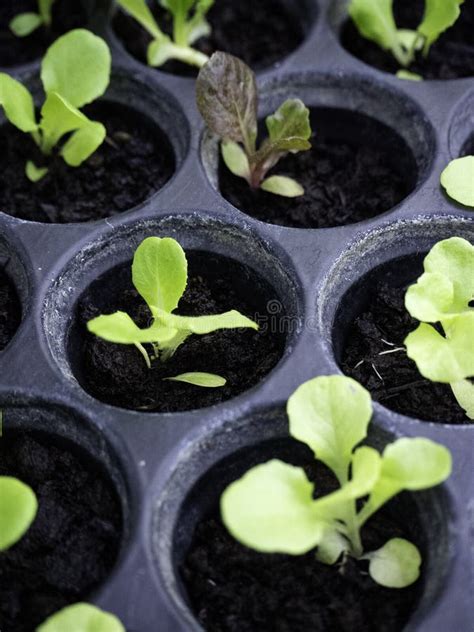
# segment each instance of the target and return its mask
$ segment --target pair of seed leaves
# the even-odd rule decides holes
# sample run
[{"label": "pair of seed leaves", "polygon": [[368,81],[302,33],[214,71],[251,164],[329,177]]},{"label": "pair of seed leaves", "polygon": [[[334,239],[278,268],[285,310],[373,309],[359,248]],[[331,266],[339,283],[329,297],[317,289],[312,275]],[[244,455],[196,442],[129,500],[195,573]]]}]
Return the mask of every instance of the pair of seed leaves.
[{"label": "pair of seed leaves", "polygon": [[[171,238],[148,237],[140,244],[135,252],[132,267],[132,281],[136,289],[148,305],[154,321],[150,327],[142,329],[135,324],[129,315],[121,311],[108,315],[102,315],[88,322],[87,326],[90,332],[110,342],[121,344],[134,344],[141,352],[148,366],[152,366],[149,357],[142,345],[146,343],[153,345],[155,356],[165,361],[172,357],[178,347],[192,334],[203,335],[222,329],[252,328],[257,331],[259,325],[234,309],[222,314],[203,316],[180,316],[173,313],[186,289],[188,276],[186,255],[178,242]],[[226,381],[223,377],[203,372],[193,372],[166,379],[184,382],[203,387],[217,387],[225,385]]]},{"label": "pair of seed leaves", "polygon": [[[349,7],[349,13],[359,31],[364,37],[373,41],[384,50],[390,50],[402,67],[408,67],[414,61],[416,53],[422,49],[424,55],[428,54],[431,46],[437,40],[439,36],[456,22],[460,14],[460,7],[465,0],[425,0],[425,9],[422,21],[416,30],[406,29],[398,29],[395,20],[393,10],[393,0],[351,0]],[[420,78],[413,76],[408,76],[406,72],[400,76],[404,78]]]},{"label": "pair of seed leaves", "polygon": [[38,12],[27,12],[19,14],[10,22],[9,26],[12,32],[18,37],[25,37],[29,35],[41,26],[50,27],[52,20],[52,6],[56,0],[38,0]]},{"label": "pair of seed leaves", "polygon": [[[381,454],[370,446],[357,447],[366,437],[372,413],[371,395],[352,378],[335,375],[314,378],[300,386],[288,400],[287,411],[291,436],[309,446],[315,457],[332,470],[337,478],[340,488],[326,496],[315,498],[315,485],[308,480],[303,469],[275,459],[252,468],[240,479],[231,484],[221,497],[221,510],[224,523],[232,535],[246,546],[261,552],[301,555],[318,546],[316,555],[320,562],[333,565],[344,553],[369,562],[369,573],[378,584],[393,588],[401,588],[409,585],[418,579],[421,560],[420,552],[412,543],[400,538],[391,539],[377,551],[364,552],[360,540],[360,530],[367,520],[383,505],[402,490],[423,490],[439,484],[451,473],[451,454],[445,447],[425,438],[402,438],[387,446]],[[361,510],[357,511],[356,500],[369,496]]]},{"label": "pair of seed leaves", "polygon": [[[424,260],[424,272],[415,284],[408,288],[405,299],[405,304],[408,312],[421,323],[416,330],[408,335],[405,341],[408,356],[415,361],[421,374],[429,380],[450,384],[456,398],[470,419],[474,419],[474,385],[470,378],[474,378],[474,309],[471,305],[474,298],[474,246],[461,237],[453,237],[436,243]],[[442,334],[434,325],[441,325]]]},{"label": "pair of seed leaves", "polygon": [[268,172],[286,154],[309,150],[311,133],[309,118],[309,111],[300,99],[290,99],[284,102],[275,113],[266,118],[266,124],[269,135],[257,150],[258,118],[258,92],[255,74],[246,64],[239,59],[226,53],[216,52],[201,70],[196,83],[197,106],[209,129],[222,140],[221,149],[224,162],[233,174],[246,180],[252,188],[288,197],[296,197],[304,194],[304,190],[299,183],[289,177],[274,175],[266,178]]},{"label": "pair of seed leaves", "polygon": [[[44,155],[49,156],[66,134],[70,135],[60,149],[59,153],[68,165],[75,167],[80,165],[101,145],[106,135],[106,129],[101,123],[90,120],[79,109],[102,95],[107,88],[110,80],[111,56],[108,46],[103,40],[84,29],[76,29],[57,39],[48,50],[41,64],[41,80],[47,97],[41,109],[41,119],[37,122],[33,97],[25,86],[5,73],[0,73],[0,102],[9,121],[23,132],[30,134]],[[47,174],[49,168],[36,166],[32,161],[27,161],[26,174],[31,181],[38,181]]]},{"label": "pair of seed leaves", "polygon": [[159,67],[172,58],[194,66],[201,67],[209,60],[208,56],[191,47],[198,39],[210,35],[211,27],[206,19],[206,15],[214,3],[214,0],[160,0],[161,6],[171,13],[173,21],[173,39],[162,32],[151,11],[146,0],[117,0],[117,4],[139,22],[142,27],[146,29],[153,39],[148,48],[147,54],[148,64],[152,66]]}]

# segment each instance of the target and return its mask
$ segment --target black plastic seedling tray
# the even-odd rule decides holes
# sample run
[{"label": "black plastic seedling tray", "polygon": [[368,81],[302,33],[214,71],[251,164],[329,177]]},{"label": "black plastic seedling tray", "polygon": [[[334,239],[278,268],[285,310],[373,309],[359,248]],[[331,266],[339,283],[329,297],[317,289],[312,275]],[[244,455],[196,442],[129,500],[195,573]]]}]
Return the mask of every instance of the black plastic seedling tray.
[{"label": "black plastic seedling tray", "polygon": [[[279,64],[259,74],[262,114],[279,105],[285,96],[299,96],[309,106],[344,109],[369,115],[396,130],[410,147],[419,168],[416,189],[395,208],[372,219],[342,227],[323,229],[294,229],[261,222],[235,209],[216,191],[216,141],[209,137],[195,106],[195,81],[148,68],[127,54],[110,26],[110,6],[88,2],[92,27],[106,38],[113,51],[113,77],[107,99],[128,105],[158,122],[173,144],[177,172],[165,187],[133,210],[96,222],[63,225],[26,222],[0,212],[0,252],[21,299],[23,314],[21,326],[0,357],[0,404],[4,412],[4,436],[17,427],[45,431],[51,439],[67,438],[103,464],[113,479],[123,503],[124,533],[120,557],[108,579],[89,599],[120,617],[128,632],[185,632],[202,629],[190,609],[178,571],[195,526],[232,475],[232,466],[213,470],[214,466],[244,448],[288,435],[284,403],[297,386],[311,377],[339,372],[337,357],[341,336],[365,292],[339,305],[349,289],[381,264],[410,255],[423,256],[436,241],[456,235],[474,242],[474,216],[445,197],[439,186],[440,171],[458,154],[474,130],[474,78],[420,83],[405,81],[370,67],[351,56],[339,45],[338,34],[345,5],[337,0],[287,1],[302,14],[310,7],[307,36],[301,47]],[[279,301],[268,306],[267,319],[282,312],[288,320],[286,347],[282,360],[260,384],[225,403],[189,412],[162,414],[127,410],[97,401],[83,389],[76,378],[70,335],[78,299],[87,287],[103,273],[129,261],[141,239],[151,235],[176,237],[185,249],[217,253],[247,265],[272,286]],[[424,436],[444,444],[453,452],[454,473],[443,487],[414,496],[427,545],[421,601],[404,630],[412,632],[473,632],[474,425],[451,425],[404,417],[375,402],[373,441],[383,444],[387,437]],[[7,71],[36,86],[39,62]]]}]

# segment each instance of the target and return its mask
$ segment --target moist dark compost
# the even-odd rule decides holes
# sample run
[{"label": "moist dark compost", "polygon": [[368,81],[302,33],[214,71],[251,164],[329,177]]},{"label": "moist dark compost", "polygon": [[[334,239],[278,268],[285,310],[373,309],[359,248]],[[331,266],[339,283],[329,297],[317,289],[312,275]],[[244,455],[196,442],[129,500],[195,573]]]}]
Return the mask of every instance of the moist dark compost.
[{"label": "moist dark compost", "polygon": [[37,496],[39,509],[36,518],[26,535],[15,546],[0,554],[0,629],[4,632],[32,632],[47,617],[68,604],[86,599],[109,574],[118,556],[122,533],[122,515],[120,502],[110,481],[98,466],[94,466],[89,457],[68,445],[52,445],[49,435],[7,431],[0,440],[0,474],[17,477],[32,488]]},{"label": "moist dark compost", "polygon": [[[192,541],[180,570],[192,608],[206,632],[324,632],[400,632],[417,604],[420,592],[420,581],[410,587],[400,590],[387,589],[375,583],[367,573],[367,564],[350,559],[331,567],[317,562],[313,551],[301,556],[262,554],[249,549],[237,542],[227,531],[220,519],[217,501],[197,525]],[[420,524],[412,500],[404,495],[387,505],[370,520],[362,531],[362,540],[366,551],[375,550],[394,537],[405,537],[420,546]],[[269,453],[268,445],[257,445],[258,453],[253,464],[273,458],[304,467],[308,478],[316,483],[319,496],[336,489],[335,479],[326,467],[313,461],[309,450],[288,439],[282,449],[281,442],[273,442],[277,447]],[[198,490],[205,499],[206,493],[215,497],[217,486],[220,494],[228,483],[245,473],[244,456],[239,466],[235,462],[241,452],[232,457],[233,463],[217,466],[211,481],[209,474],[206,492],[199,485],[192,492],[191,506],[197,500]],[[195,508],[188,505],[190,516]],[[295,455],[304,455],[303,460]]]},{"label": "moist dark compost", "polygon": [[[70,337],[69,348],[79,379],[85,389],[96,398],[116,406],[154,412],[170,412],[196,409],[216,404],[235,396],[260,382],[279,361],[285,346],[285,334],[280,319],[274,316],[257,332],[251,329],[223,330],[204,336],[193,336],[180,346],[173,357],[165,363],[154,361],[150,370],[136,347],[108,343],[87,332],[85,326],[87,321],[101,314],[122,310],[129,314],[141,328],[150,325],[150,311],[132,285],[130,268],[128,264],[108,273],[93,284],[81,299],[78,308],[78,322]],[[209,315],[235,309],[253,319],[264,318],[267,314],[267,302],[276,298],[271,287],[248,268],[228,259],[206,253],[191,252],[188,256],[189,266],[188,286],[176,311],[180,315]],[[227,385],[219,388],[206,388],[162,379],[194,371],[215,373],[227,379]]]},{"label": "moist dark compost", "polygon": [[21,306],[17,293],[11,280],[3,269],[5,262],[0,259],[0,351],[4,349],[10,341],[20,325],[22,313]]},{"label": "moist dark compost", "polygon": [[[404,297],[408,286],[416,281],[416,274],[406,284],[398,273],[400,268],[407,270],[421,265],[413,257],[391,264],[388,274],[375,273],[379,280],[374,279],[362,281],[367,292],[364,305],[345,331],[341,359],[341,366],[344,372],[365,386],[371,393],[373,398],[398,413],[419,419],[452,424],[469,424],[469,420],[457,402],[449,385],[429,381],[420,374],[415,363],[407,357],[404,347],[405,337],[417,328],[419,322],[411,317],[404,305]],[[351,298],[345,298],[342,305],[350,305]],[[352,298],[358,289],[354,288],[349,292]]]},{"label": "moist dark compost", "polygon": [[[432,45],[429,54],[426,58],[420,53],[408,69],[412,72],[419,74],[425,79],[442,79],[446,80],[474,76],[474,2],[467,0],[461,7],[461,15],[455,25],[448,30]],[[343,26],[341,34],[342,45],[352,54],[366,63],[386,72],[395,73],[401,68],[392,55],[361,35],[352,20],[348,19]],[[394,13],[398,28],[416,29],[422,20],[424,9],[425,0],[394,0]]]},{"label": "moist dark compost", "polygon": [[52,5],[52,23],[51,28],[40,27],[29,36],[20,38],[13,35],[9,28],[9,24],[16,15],[26,12],[38,12],[38,4],[36,0],[3,0],[0,4],[0,67],[8,67],[27,63],[42,57],[47,48],[61,35],[75,28],[87,26],[87,17],[81,3],[76,0],[62,0]]},{"label": "moist dark compost", "polygon": [[[227,52],[237,56],[257,71],[268,67],[281,60],[297,48],[303,41],[305,34],[301,19],[280,0],[260,0],[256,2],[249,0],[218,0],[211,9],[207,17],[212,29],[212,35],[198,40],[193,46],[209,56],[217,50]],[[152,37],[129,16],[119,11],[114,20],[115,31],[128,51],[143,63],[147,63],[147,49]],[[161,8],[157,0],[151,0],[150,6],[160,28],[168,34],[173,30],[169,14]],[[159,68],[167,72],[188,76],[197,75],[198,69],[176,61],[170,61]]]},{"label": "moist dark compost", "polygon": [[417,167],[412,153],[402,138],[386,125],[365,115],[340,109],[312,108],[311,113],[312,149],[283,158],[269,174],[285,175],[295,179],[305,188],[305,195],[295,198],[286,198],[259,190],[252,190],[244,179],[234,176],[220,159],[219,184],[222,195],[237,208],[262,221],[297,228],[326,228],[350,224],[371,218],[389,210],[398,204],[415,188],[417,179]]},{"label": "moist dark compost", "polygon": [[[107,138],[95,153],[78,168],[69,167],[59,155],[47,162],[32,140],[8,123],[0,127],[0,145],[4,149],[0,157],[0,209],[7,214],[26,220],[48,223],[84,222],[97,220],[129,210],[149,197],[169,180],[175,169],[175,159],[172,147],[165,133],[142,114],[121,105],[103,102],[84,109],[88,116],[103,123],[107,129]],[[50,170],[44,178],[33,184],[25,175],[26,160],[33,160],[37,166],[48,164]]]}]

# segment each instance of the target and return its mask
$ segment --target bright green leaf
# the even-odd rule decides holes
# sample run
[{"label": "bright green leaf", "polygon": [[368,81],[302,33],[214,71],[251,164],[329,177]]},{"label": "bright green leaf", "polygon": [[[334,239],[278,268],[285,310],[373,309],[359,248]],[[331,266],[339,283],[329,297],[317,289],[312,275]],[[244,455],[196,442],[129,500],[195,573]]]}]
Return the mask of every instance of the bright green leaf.
[{"label": "bright green leaf", "polygon": [[119,344],[156,343],[165,343],[172,339],[176,332],[172,330],[155,325],[145,329],[140,329],[134,322],[129,315],[124,312],[119,311],[113,314],[99,316],[87,322],[87,329],[95,335],[107,341]]},{"label": "bright green leaf", "polygon": [[258,331],[258,325],[253,321],[235,310],[231,310],[221,314],[195,317],[189,316],[180,316],[168,313],[158,309],[152,309],[154,316],[166,327],[178,330],[190,332],[199,335],[204,335],[222,329],[250,328]]},{"label": "bright green leaf", "polygon": [[460,381],[451,383],[450,385],[458,403],[465,411],[468,418],[474,420],[474,384],[469,380],[465,379]]},{"label": "bright green leaf", "polygon": [[125,11],[131,15],[135,19],[149,32],[152,37],[156,38],[160,38],[163,34],[156,22],[147,4],[146,0],[117,0],[117,4]]},{"label": "bright green leaf", "polygon": [[167,35],[162,34],[151,42],[148,47],[147,54],[147,64],[153,67],[159,67],[175,57],[176,47]]},{"label": "bright green leaf", "polygon": [[405,339],[408,357],[415,361],[420,372],[424,377],[432,381],[446,383],[456,382],[465,378],[474,376],[474,355],[472,344],[474,337],[474,311],[457,316],[444,323],[446,337],[442,336],[433,326],[423,323]]},{"label": "bright green leaf", "polygon": [[20,13],[10,22],[9,27],[16,37],[25,37],[29,35],[43,24],[43,20],[39,14],[32,12]]},{"label": "bright green leaf", "polygon": [[351,0],[349,7],[349,13],[356,25],[359,31],[364,37],[373,41],[386,50],[393,48],[397,39],[397,29],[393,14],[393,0]]},{"label": "bright green leaf", "polygon": [[228,380],[220,376],[213,374],[202,372],[189,372],[173,377],[164,378],[165,380],[182,382],[206,388],[215,388],[224,386]]},{"label": "bright green leaf", "polygon": [[408,71],[407,70],[401,69],[396,74],[396,75],[399,79],[413,81],[423,81],[423,77],[419,74]]},{"label": "bright green leaf", "polygon": [[248,158],[245,152],[239,144],[233,141],[223,141],[221,144],[221,151],[223,159],[228,169],[236,176],[249,180],[250,178],[250,167]]},{"label": "bright green leaf", "polygon": [[343,376],[335,375],[314,378],[300,386],[288,400],[287,410],[290,422],[290,432],[293,437],[307,444],[313,451],[318,459],[325,463],[336,475],[342,484],[346,479],[354,447],[365,438],[372,413],[371,395],[353,379]]},{"label": "bright green leaf", "polygon": [[261,552],[277,552],[297,555],[305,553],[317,545],[324,535],[325,524],[317,519],[313,510],[313,485],[308,480],[303,470],[277,460],[273,460],[249,470],[244,476],[227,487],[221,498],[221,510],[224,523],[232,535],[245,545]]},{"label": "bright green leaf", "polygon": [[11,123],[23,132],[32,132],[36,131],[38,127],[35,116],[35,109],[33,99],[30,93],[21,83],[4,73],[0,73],[0,104],[4,109],[6,116]]},{"label": "bright green leaf", "polygon": [[393,538],[378,550],[365,554],[362,559],[370,559],[369,572],[374,581],[380,585],[390,588],[404,588],[412,584],[419,578],[422,559],[417,547],[405,539],[397,538]]},{"label": "bright green leaf", "polygon": [[85,603],[78,603],[67,607],[52,615],[41,625],[36,630],[36,632],[126,632],[125,628],[116,616],[101,610],[93,605]]},{"label": "bright green leaf", "polygon": [[56,0],[38,0],[39,13],[44,24],[49,27],[52,21],[52,7]]},{"label": "bright green leaf", "polygon": [[283,140],[299,139],[307,141],[310,139],[312,133],[309,119],[310,115],[309,110],[300,99],[288,99],[282,104],[274,114],[266,117],[266,124],[269,134],[270,141],[273,143]]},{"label": "bright green leaf", "polygon": [[96,151],[103,142],[106,136],[106,129],[103,123],[86,120],[83,124],[67,141],[62,148],[60,152],[67,164],[73,167],[78,167]]},{"label": "bright green leaf", "polygon": [[465,0],[425,0],[425,10],[423,20],[418,29],[419,33],[424,36],[425,40],[424,50],[424,54],[427,54],[431,45],[438,39],[440,35],[455,23],[459,17],[460,13],[460,6]]},{"label": "bright green leaf", "polygon": [[25,173],[28,179],[32,182],[37,182],[40,180],[48,173],[49,169],[45,167],[38,167],[31,161],[27,161],[25,168]]},{"label": "bright green leaf", "polygon": [[291,178],[283,176],[279,176],[272,176],[266,179],[261,183],[260,188],[264,191],[285,197],[292,198],[304,195],[304,189],[298,182]]},{"label": "bright green leaf", "polygon": [[334,565],[343,553],[349,551],[350,546],[348,540],[340,533],[335,529],[331,528],[327,528],[324,533],[322,539],[319,541],[316,553],[316,559],[322,563],[328,565]]},{"label": "bright green leaf", "polygon": [[0,551],[6,550],[20,540],[27,531],[32,523],[36,515],[38,506],[36,497],[32,489],[17,479],[7,476],[0,476]]},{"label": "bright green leaf", "polygon": [[41,71],[41,77],[46,93],[56,92],[73,106],[79,108],[103,95],[108,86],[110,78],[111,58],[110,50],[103,39],[84,29],[77,29],[71,31],[59,38],[51,45],[43,59]]},{"label": "bright green leaf", "polygon": [[474,207],[474,156],[467,156],[453,160],[450,162],[441,175],[441,184],[446,190],[449,196],[456,201],[466,206]]},{"label": "bright green leaf", "polygon": [[184,251],[176,240],[170,238],[148,237],[138,247],[135,253],[132,266],[132,279],[135,287],[152,311],[153,307],[169,312],[173,311],[177,306],[185,290],[187,282],[187,261]]}]

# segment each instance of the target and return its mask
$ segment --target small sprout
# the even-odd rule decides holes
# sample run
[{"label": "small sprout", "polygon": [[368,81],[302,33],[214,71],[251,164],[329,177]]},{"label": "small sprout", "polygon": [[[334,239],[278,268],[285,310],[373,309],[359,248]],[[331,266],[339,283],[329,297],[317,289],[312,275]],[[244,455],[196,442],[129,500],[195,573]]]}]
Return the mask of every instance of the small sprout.
[{"label": "small sprout", "polygon": [[17,479],[7,476],[0,476],[0,551],[6,550],[20,540],[27,531],[35,518],[38,506],[36,496],[31,488]]},{"label": "small sprout", "polygon": [[[33,98],[29,91],[21,83],[4,73],[0,73],[0,103],[8,120],[16,127],[22,131],[30,134],[39,148],[46,157],[50,157],[56,147],[67,164],[76,167],[92,155],[105,139],[106,129],[101,123],[90,120],[78,109],[100,97],[106,91],[110,78],[111,56],[108,46],[102,39],[83,29],[76,29],[61,37],[52,44],[42,61],[41,76],[46,98],[41,110],[40,122],[37,121]],[[26,176],[35,183],[47,174],[48,168],[36,166],[32,161],[28,161],[25,168]],[[69,135],[65,141],[61,144],[65,135]]]},{"label": "small sprout", "polygon": [[36,632],[126,632],[124,627],[120,621],[116,616],[106,612],[88,603],[78,603],[73,605],[66,607],[52,615],[36,629]]},{"label": "small sprout", "polygon": [[474,156],[471,155],[456,159],[450,162],[441,175],[441,185],[445,188],[448,195],[457,202],[470,207],[474,207]]},{"label": "small sprout", "polygon": [[[132,280],[136,289],[148,305],[153,319],[152,325],[145,329],[139,328],[127,313],[121,312],[97,317],[87,323],[88,331],[110,342],[121,344],[134,344],[143,356],[149,369],[153,358],[165,362],[173,356],[179,346],[192,334],[203,335],[222,329],[250,328],[257,330],[258,324],[234,310],[215,315],[193,317],[177,315],[173,313],[185,291],[188,277],[186,256],[178,242],[171,238],[150,237],[144,240],[136,250],[132,265]],[[165,379],[184,382],[205,387],[216,387],[225,385],[226,380],[219,376],[207,373],[193,372]],[[143,344],[151,344],[153,351],[151,359],[144,347]]]},{"label": "small sprout", "polygon": [[200,68],[208,61],[209,57],[191,46],[200,38],[211,34],[211,28],[205,17],[214,3],[214,0],[159,0],[160,4],[171,14],[173,22],[173,33],[172,38],[161,30],[147,4],[146,0],[116,0],[120,7],[138,21],[143,28],[147,30],[153,39],[148,48],[147,59],[150,66],[158,67],[172,59]]},{"label": "small sprout", "polygon": [[426,58],[432,44],[439,38],[442,33],[455,24],[460,15],[460,6],[465,0],[425,0],[425,9],[423,19],[416,30],[404,29],[398,29],[395,20],[393,10],[393,0],[351,0],[349,7],[349,13],[362,36],[374,42],[386,51],[390,51],[400,65],[405,68],[409,67],[415,60],[416,55],[420,50]]},{"label": "small sprout", "polygon": [[[340,488],[328,495],[314,499],[314,485],[307,478],[303,469],[275,459],[252,468],[241,478],[227,487],[221,498],[221,510],[224,523],[231,534],[246,546],[261,552],[301,555],[316,547],[316,558],[323,563],[333,566],[344,553],[360,560],[370,560],[369,571],[374,581],[386,587],[401,588],[410,585],[418,579],[421,559],[418,549],[411,543],[399,538],[390,540],[378,551],[364,552],[360,531],[365,522],[384,504],[401,491],[427,489],[443,482],[451,473],[451,454],[445,447],[425,438],[402,438],[387,446],[382,454],[368,446],[356,447],[366,436],[372,410],[370,394],[353,379],[342,376],[313,378],[298,388],[289,399],[287,408],[291,436],[309,446],[317,459],[326,464],[338,478]],[[367,497],[366,503],[360,507],[357,502]]]},{"label": "small sprout", "polygon": [[303,195],[304,191],[300,184],[290,178],[282,176],[266,177],[268,172],[288,153],[296,153],[310,149],[311,129],[309,119],[309,111],[300,99],[290,99],[284,102],[275,113],[266,118],[266,124],[269,135],[257,150],[257,125],[258,95],[255,74],[244,62],[229,54],[219,52],[214,54],[200,72],[196,83],[197,105],[208,128],[221,139],[221,149],[223,160],[228,168],[233,174],[246,180],[251,188],[264,190],[281,196],[292,197]]},{"label": "small sprout", "polygon": [[55,1],[56,0],[38,0],[38,12],[27,12],[19,14],[11,21],[9,27],[16,37],[25,37],[29,35],[41,26],[48,28],[51,26],[52,18],[52,7]]},{"label": "small sprout", "polygon": [[[474,419],[474,385],[471,380],[474,376],[474,310],[471,306],[474,296],[474,246],[464,239],[456,237],[438,242],[424,259],[424,272],[415,284],[408,288],[405,299],[405,305],[411,316],[421,322],[418,328],[409,334],[405,341],[408,356],[416,362],[419,371],[425,378],[432,381],[450,384],[457,401],[470,419]],[[441,327],[441,332],[434,326],[436,323]]]}]

